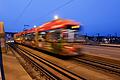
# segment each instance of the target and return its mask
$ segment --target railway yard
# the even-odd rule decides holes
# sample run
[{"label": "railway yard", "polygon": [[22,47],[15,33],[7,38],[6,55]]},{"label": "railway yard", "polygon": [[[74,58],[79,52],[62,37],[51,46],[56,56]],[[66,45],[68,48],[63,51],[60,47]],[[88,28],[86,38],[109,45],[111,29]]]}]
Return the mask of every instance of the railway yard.
[{"label": "railway yard", "polygon": [[[20,79],[17,80],[24,80],[22,79],[31,80],[71,80],[119,80],[120,78],[120,53],[120,48],[111,47],[95,46],[88,45],[84,45],[83,49],[81,53],[82,55],[77,56],[73,57],[65,58],[67,57],[62,58],[52,55],[52,56],[45,52],[34,48],[32,48],[17,44],[9,44],[8,47],[8,52],[3,54],[3,64],[4,68],[5,76],[12,76],[11,80],[15,78],[13,77],[20,76],[18,77],[25,76]],[[16,69],[18,68],[18,74],[16,70],[14,73],[15,68],[13,69],[10,68],[11,67],[6,65],[8,64],[7,62],[9,62],[9,65],[17,66],[16,67]],[[14,57],[14,62],[16,59],[16,63],[13,63],[11,56]],[[21,69],[17,67],[21,66]],[[10,71],[9,68],[12,69]],[[12,73],[14,74],[10,74],[10,72]],[[11,60],[6,60],[9,59]],[[16,65],[17,64],[19,65]],[[6,72],[7,71],[9,72]]]}]

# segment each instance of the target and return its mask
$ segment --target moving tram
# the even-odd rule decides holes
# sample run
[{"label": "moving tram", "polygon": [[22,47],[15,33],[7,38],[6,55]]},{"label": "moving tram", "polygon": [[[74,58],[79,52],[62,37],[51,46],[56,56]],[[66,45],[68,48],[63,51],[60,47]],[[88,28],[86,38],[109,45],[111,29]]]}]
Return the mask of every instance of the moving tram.
[{"label": "moving tram", "polygon": [[61,19],[57,19],[52,21],[51,21],[44,24],[35,28],[30,29],[22,32],[20,32],[14,35],[14,38],[15,42],[38,48],[48,51],[61,56],[74,56],[82,54],[80,53],[82,48],[82,43],[83,45],[84,41],[81,35],[80,36],[80,31],[81,27],[80,24],[74,21],[70,20]]}]

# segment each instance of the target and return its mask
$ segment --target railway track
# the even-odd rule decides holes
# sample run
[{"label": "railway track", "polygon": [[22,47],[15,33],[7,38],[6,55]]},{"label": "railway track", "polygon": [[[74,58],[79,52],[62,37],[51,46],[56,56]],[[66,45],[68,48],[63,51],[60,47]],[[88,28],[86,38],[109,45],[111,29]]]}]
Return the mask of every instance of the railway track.
[{"label": "railway track", "polygon": [[105,70],[111,73],[113,73],[119,75],[120,75],[120,65],[111,63],[110,62],[108,63],[102,60],[98,59],[94,59],[86,57],[82,56],[84,57],[77,57],[73,59],[76,60],[76,61],[84,63],[88,65],[89,64],[91,66],[102,69],[103,70]]},{"label": "railway track", "polygon": [[77,57],[72,60],[74,60],[78,62],[86,64],[93,67],[101,69],[103,72],[103,70],[108,71],[108,72],[113,74],[120,75],[120,66],[112,63],[111,64],[109,63],[104,62],[106,61],[101,61],[96,59],[92,59],[81,57]]},{"label": "railway track", "polygon": [[38,73],[42,73],[42,75],[44,75],[46,80],[72,80],[70,79],[75,80],[86,80],[86,79],[80,76],[65,69],[61,67],[56,65],[56,64],[49,62],[51,61],[46,60],[41,57],[36,55],[29,51],[24,49],[22,49],[16,46],[12,46],[10,45],[19,55],[23,57],[23,58],[27,63],[31,64],[33,68],[37,71],[41,71]]},{"label": "railway track", "polygon": [[[73,63],[74,61],[76,65],[76,63],[78,64],[83,63],[88,66],[93,68],[98,69],[101,71],[103,71],[103,75],[101,76],[105,76],[103,77],[97,76],[98,74],[94,75],[93,73],[92,75],[93,71],[91,74],[89,71],[86,72],[88,73],[90,73],[90,74],[86,74],[85,75],[86,71],[80,70],[79,69],[80,69],[79,67],[77,72],[78,73],[78,71],[80,71],[80,74],[79,74],[74,73],[74,71],[72,72],[70,68],[68,70],[68,68],[66,65],[65,67],[57,64],[58,63],[53,63],[55,62],[48,59],[47,61],[45,57],[44,58],[37,54],[34,54],[34,51],[28,49],[24,47],[20,46],[16,47],[18,46],[10,46],[13,47],[16,52],[16,50],[19,52],[17,52],[21,57],[22,55],[23,59],[28,63],[24,66],[28,66],[27,68],[31,68],[29,66],[28,64],[31,64],[32,65],[32,69],[34,69],[38,72],[37,77],[38,75],[38,74],[42,74],[42,76],[45,76],[45,80],[72,80],[70,79],[75,80],[93,80],[98,78],[98,80],[104,79],[107,80],[114,80],[114,78],[113,78],[114,76],[111,76],[111,78],[104,75],[104,70],[110,71],[108,73],[110,72],[115,73],[116,76],[116,73],[118,77],[119,76],[119,72],[116,72],[116,68],[113,72],[113,70],[111,71],[111,69],[106,69],[108,66],[104,68],[103,65],[98,64],[100,63],[104,63],[105,62],[98,61],[96,59],[96,62],[94,58],[94,60],[86,57],[76,57],[71,59]],[[119,65],[113,65],[111,66],[118,67],[119,67]],[[42,80],[40,79],[36,79],[34,76],[33,79],[38,80]],[[96,63],[92,63],[95,61]],[[115,79],[115,80],[119,78],[119,77]],[[97,62],[99,63],[97,64],[96,64]],[[101,65],[103,67],[100,67]],[[111,65],[110,63],[109,65]],[[98,75],[102,75],[100,74]],[[112,77],[113,79],[111,79]],[[99,69],[100,68],[102,69]]]}]

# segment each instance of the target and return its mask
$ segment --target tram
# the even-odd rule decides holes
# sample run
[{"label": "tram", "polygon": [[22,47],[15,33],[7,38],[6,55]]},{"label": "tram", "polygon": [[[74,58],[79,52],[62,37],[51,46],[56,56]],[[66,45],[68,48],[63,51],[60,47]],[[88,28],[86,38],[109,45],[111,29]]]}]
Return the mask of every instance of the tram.
[{"label": "tram", "polygon": [[62,56],[74,56],[79,55],[81,54],[82,44],[84,43],[84,39],[81,37],[80,32],[81,28],[80,23],[70,20],[66,19],[55,19],[57,20],[53,20],[42,25],[35,28],[30,29],[22,32],[20,32],[14,35],[14,38],[15,42],[38,48],[51,52],[54,54],[56,54]]}]

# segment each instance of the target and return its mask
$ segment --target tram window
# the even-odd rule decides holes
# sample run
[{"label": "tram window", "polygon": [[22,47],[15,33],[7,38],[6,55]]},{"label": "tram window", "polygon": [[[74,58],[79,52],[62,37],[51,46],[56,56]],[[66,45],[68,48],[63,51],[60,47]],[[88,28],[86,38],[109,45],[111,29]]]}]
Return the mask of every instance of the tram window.
[{"label": "tram window", "polygon": [[25,40],[27,40],[27,34],[25,34],[24,37]]},{"label": "tram window", "polygon": [[41,41],[45,41],[47,32],[39,32],[38,35],[38,40]]},{"label": "tram window", "polygon": [[61,40],[60,31],[53,31],[55,32],[50,32],[49,36],[48,37],[48,41],[53,42],[55,41],[58,42]]},{"label": "tram window", "polygon": [[32,33],[30,38],[31,38],[32,41],[36,40],[35,39],[35,33]]},{"label": "tram window", "polygon": [[79,33],[80,29],[79,31],[79,26],[71,25],[67,25],[67,27],[66,28],[62,30],[62,36],[61,34],[63,41],[68,42],[73,42],[79,38]]},{"label": "tram window", "polygon": [[33,41],[35,37],[35,34],[33,33],[29,34],[26,34],[25,36],[25,40],[29,41]]},{"label": "tram window", "polygon": [[29,39],[30,34],[26,34],[25,36],[25,40],[28,41],[30,41],[30,37]]}]

